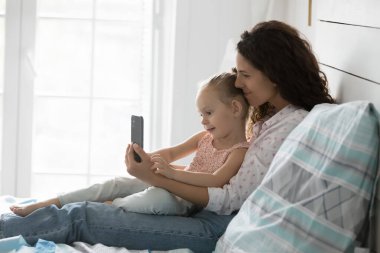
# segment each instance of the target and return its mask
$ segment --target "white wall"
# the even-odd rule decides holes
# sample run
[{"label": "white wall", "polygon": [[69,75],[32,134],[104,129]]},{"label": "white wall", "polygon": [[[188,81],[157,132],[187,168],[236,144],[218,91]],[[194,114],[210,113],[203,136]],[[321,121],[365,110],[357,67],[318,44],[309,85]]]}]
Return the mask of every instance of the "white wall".
[{"label": "white wall", "polygon": [[317,19],[316,9],[317,1],[312,1],[311,15],[312,21],[310,27],[308,24],[308,13],[309,1],[301,0],[288,0],[286,6],[286,14],[284,17],[283,21],[297,28],[308,40],[312,44],[314,44],[315,38],[315,26]]}]

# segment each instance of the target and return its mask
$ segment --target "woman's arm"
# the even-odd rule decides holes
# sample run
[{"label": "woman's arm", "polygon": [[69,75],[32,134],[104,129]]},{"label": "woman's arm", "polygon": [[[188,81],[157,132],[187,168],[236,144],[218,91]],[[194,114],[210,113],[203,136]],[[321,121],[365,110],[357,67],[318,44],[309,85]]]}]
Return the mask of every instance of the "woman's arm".
[{"label": "woman's arm", "polygon": [[227,183],[236,174],[240,167],[243,161],[247,148],[239,148],[232,151],[225,162],[218,170],[213,173],[195,172],[179,170],[174,168],[158,156],[153,156],[152,159],[153,165],[153,169],[155,169],[155,173],[161,174],[170,179],[197,186],[214,187],[221,187]]},{"label": "woman's arm", "polygon": [[[136,144],[128,145],[127,151],[125,157],[125,164],[126,164],[128,173],[151,185],[163,188],[176,195],[197,205],[204,207],[208,204],[209,198],[208,193],[208,189],[205,187],[201,187],[189,185],[184,183],[175,181],[164,177],[155,173],[150,169],[153,164],[150,159],[150,156],[140,147]],[[133,152],[134,150],[141,158],[141,162],[135,162]]]},{"label": "woman's arm", "polygon": [[196,186],[187,184],[170,179],[167,178],[162,176],[157,176],[157,178],[155,182],[155,186],[158,187],[165,189],[170,192],[178,196],[199,206],[204,207],[208,205],[209,199],[208,191],[207,187]]}]

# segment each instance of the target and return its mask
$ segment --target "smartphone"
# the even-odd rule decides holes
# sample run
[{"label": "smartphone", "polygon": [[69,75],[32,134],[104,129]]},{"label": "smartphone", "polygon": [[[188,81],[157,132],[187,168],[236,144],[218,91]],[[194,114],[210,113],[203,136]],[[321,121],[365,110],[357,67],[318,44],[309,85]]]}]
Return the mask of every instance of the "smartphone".
[{"label": "smartphone", "polygon": [[[131,142],[134,143],[138,144],[139,146],[143,148],[143,136],[144,130],[143,117],[141,116],[132,115],[131,118]],[[141,162],[141,158],[135,153],[134,152],[134,157],[137,162]]]}]

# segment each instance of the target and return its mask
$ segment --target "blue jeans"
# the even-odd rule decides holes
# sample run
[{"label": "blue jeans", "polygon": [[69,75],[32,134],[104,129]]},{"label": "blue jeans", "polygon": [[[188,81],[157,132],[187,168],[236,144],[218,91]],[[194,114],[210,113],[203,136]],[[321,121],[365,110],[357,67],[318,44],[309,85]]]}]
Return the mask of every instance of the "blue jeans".
[{"label": "blue jeans", "polygon": [[207,211],[202,211],[189,217],[175,216],[165,216],[151,215],[127,212],[122,209],[101,203],[89,202],[78,202],[65,205],[60,209],[53,205],[39,209],[24,218],[13,214],[6,214],[1,217],[0,224],[0,238],[22,235],[28,243],[33,245],[40,238],[58,243],[65,243],[69,244],[76,241],[83,241],[91,244],[100,243],[109,246],[125,247],[129,249],[140,249],[167,250],[179,248],[188,248],[196,252],[212,252],[218,239],[224,232],[228,224],[234,215],[223,216]]}]

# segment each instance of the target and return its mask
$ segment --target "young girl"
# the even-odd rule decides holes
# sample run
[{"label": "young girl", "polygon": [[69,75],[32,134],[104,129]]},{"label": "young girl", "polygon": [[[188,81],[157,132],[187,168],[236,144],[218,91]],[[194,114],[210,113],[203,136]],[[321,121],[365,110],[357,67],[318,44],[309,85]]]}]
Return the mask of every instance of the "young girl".
[{"label": "young girl", "polygon": [[[249,145],[246,140],[246,124],[249,108],[241,90],[235,87],[236,73],[224,73],[212,78],[199,90],[196,100],[197,107],[201,116],[201,122],[205,130],[196,134],[180,145],[156,151],[150,155],[153,163],[152,169],[158,174],[185,183],[197,186],[210,187],[222,187],[237,173],[243,161],[246,152]],[[69,203],[84,201],[108,202],[110,204],[128,211],[142,213],[168,215],[187,215],[196,207],[191,203],[178,197],[161,188],[151,187],[137,179],[119,177],[100,184],[96,184],[87,188],[67,193],[52,199],[22,207],[13,205],[10,209],[16,214],[24,217],[39,208],[54,204],[59,207]],[[186,167],[169,164],[194,152],[196,152],[195,156],[190,165]]]}]

